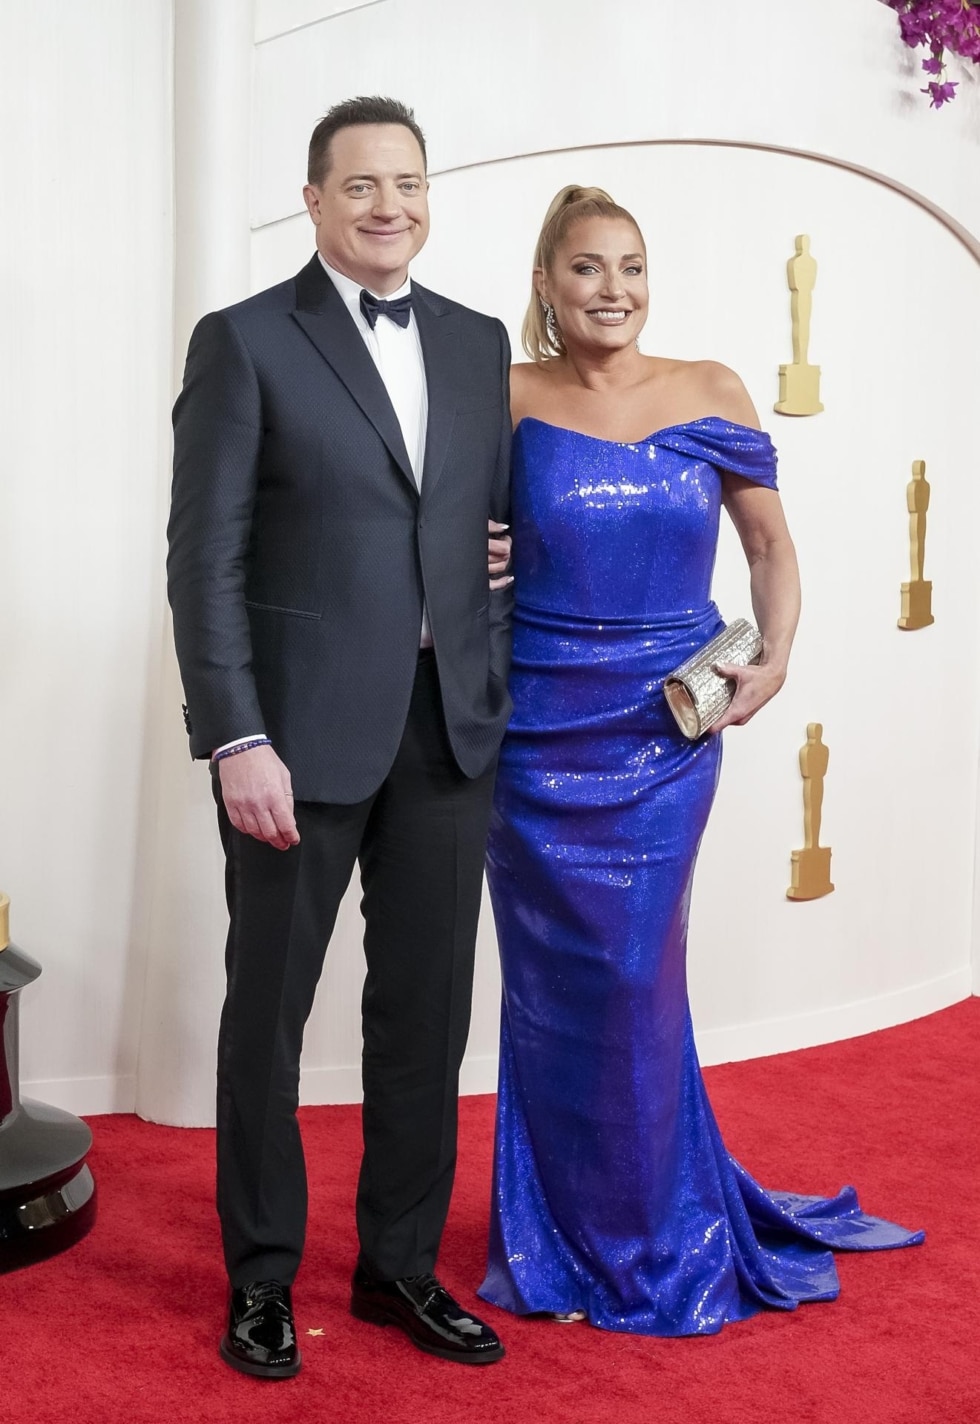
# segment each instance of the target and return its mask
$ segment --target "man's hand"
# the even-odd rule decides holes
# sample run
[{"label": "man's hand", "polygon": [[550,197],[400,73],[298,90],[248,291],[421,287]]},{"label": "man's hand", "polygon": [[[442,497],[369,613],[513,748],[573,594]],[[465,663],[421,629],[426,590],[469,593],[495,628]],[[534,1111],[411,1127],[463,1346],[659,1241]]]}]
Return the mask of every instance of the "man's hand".
[{"label": "man's hand", "polygon": [[218,770],[223,800],[230,821],[236,829],[280,850],[285,850],[299,843],[300,839],[296,825],[289,771],[270,745],[263,745],[220,759]]},{"label": "man's hand", "polygon": [[509,526],[490,519],[488,524],[490,535],[488,542],[488,566],[491,590],[501,589],[513,582],[513,576],[505,576],[510,561],[512,544],[511,537],[503,533]]}]

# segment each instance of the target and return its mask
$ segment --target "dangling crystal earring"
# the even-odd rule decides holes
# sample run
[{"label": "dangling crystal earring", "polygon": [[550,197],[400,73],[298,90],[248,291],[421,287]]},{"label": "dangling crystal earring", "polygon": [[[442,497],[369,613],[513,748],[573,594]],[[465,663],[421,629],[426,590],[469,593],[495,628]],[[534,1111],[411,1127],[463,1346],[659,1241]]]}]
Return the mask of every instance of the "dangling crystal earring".
[{"label": "dangling crystal earring", "polygon": [[549,338],[555,349],[559,351],[563,350],[563,342],[561,332],[556,320],[553,306],[547,303],[543,303],[544,307],[546,327]]}]

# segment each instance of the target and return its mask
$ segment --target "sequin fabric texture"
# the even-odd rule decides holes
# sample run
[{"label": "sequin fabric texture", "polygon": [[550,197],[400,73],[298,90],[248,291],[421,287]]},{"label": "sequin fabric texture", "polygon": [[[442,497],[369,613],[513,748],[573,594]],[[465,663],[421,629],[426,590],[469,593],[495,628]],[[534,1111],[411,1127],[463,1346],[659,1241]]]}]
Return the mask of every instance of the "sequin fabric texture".
[{"label": "sequin fabric texture", "polygon": [[663,679],[724,626],[710,595],[721,504],[721,469],[774,489],[776,456],[766,434],[711,417],[662,430],[635,444],[618,444],[525,418],[515,434],[512,508],[516,598],[512,684],[514,713],[502,751],[488,855],[488,874],[501,954],[504,995],[490,1252],[482,1298],[517,1313],[582,1311],[599,1328],[665,1336],[712,1333],[761,1309],[835,1298],[839,1285],[830,1249],[876,1249],[914,1244],[921,1236],[861,1212],[851,1187],[832,1200],[766,1191],[726,1152],[704,1089],[693,1040],[684,966],[693,867],[720,773],[721,738],[683,739],[662,696]]}]

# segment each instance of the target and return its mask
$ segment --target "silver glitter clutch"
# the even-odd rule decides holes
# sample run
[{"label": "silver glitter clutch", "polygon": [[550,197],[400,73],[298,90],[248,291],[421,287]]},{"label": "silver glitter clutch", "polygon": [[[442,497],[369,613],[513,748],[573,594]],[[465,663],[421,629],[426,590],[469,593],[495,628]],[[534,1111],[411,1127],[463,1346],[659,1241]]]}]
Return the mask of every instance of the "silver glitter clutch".
[{"label": "silver glitter clutch", "polygon": [[700,737],[722,716],[732,701],[736,685],[734,680],[724,678],[714,671],[714,665],[720,662],[746,666],[757,661],[762,652],[763,644],[759,631],[745,619],[736,619],[669,675],[664,683],[664,695],[682,733],[690,739]]}]

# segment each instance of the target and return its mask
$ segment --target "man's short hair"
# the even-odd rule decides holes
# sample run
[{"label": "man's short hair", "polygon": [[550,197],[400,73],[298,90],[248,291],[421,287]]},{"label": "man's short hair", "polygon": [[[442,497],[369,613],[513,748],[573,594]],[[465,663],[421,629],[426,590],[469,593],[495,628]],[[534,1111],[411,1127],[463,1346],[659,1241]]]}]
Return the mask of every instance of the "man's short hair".
[{"label": "man's short hair", "polygon": [[424,136],[414,116],[413,110],[396,100],[381,96],[360,96],[339,103],[331,107],[314,129],[310,140],[308,162],[308,182],[312,185],[320,186],[331,171],[331,145],[334,135],[344,128],[362,125],[384,125],[399,124],[409,129],[419,143],[425,167],[426,161],[426,149]]}]

